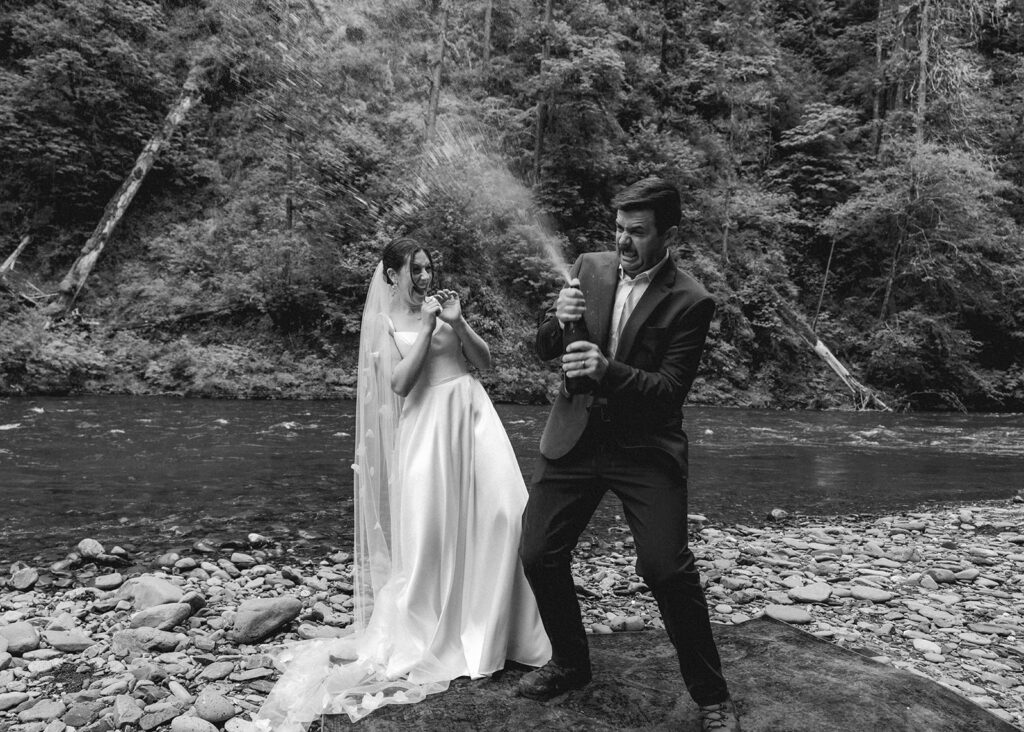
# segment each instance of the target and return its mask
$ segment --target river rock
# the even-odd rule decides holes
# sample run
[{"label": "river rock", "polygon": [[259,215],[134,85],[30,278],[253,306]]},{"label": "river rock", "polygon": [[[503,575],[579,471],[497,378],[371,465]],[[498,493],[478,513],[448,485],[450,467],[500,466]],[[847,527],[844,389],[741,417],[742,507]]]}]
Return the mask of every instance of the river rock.
[{"label": "river rock", "polygon": [[307,640],[327,638],[338,638],[348,635],[350,631],[341,627],[321,625],[316,625],[309,623],[302,623],[297,630],[297,634],[300,639]]},{"label": "river rock", "polygon": [[241,576],[240,570],[230,561],[224,558],[219,558],[216,565],[231,578],[237,578]]},{"label": "river rock", "polygon": [[107,707],[107,703],[101,700],[81,702],[74,703],[63,716],[61,721],[65,724],[76,729],[84,727],[92,722],[99,717],[101,712]]},{"label": "river rock", "polygon": [[876,603],[887,603],[894,597],[893,593],[881,589],[863,585],[856,585],[851,588],[851,595],[854,599],[870,601]]},{"label": "river rock", "polygon": [[255,566],[259,562],[251,555],[240,552],[233,552],[230,557],[230,562],[236,567],[246,568]]},{"label": "river rock", "polygon": [[94,583],[95,587],[104,591],[111,591],[116,589],[122,585],[124,581],[123,576],[119,573],[114,572],[106,574],[100,575],[95,578]]},{"label": "river rock", "polygon": [[45,722],[56,719],[62,716],[67,709],[66,705],[62,702],[50,699],[42,699],[33,706],[18,713],[18,719],[22,722],[26,723],[31,722]]},{"label": "river rock", "polygon": [[80,541],[76,548],[77,554],[86,559],[94,559],[106,553],[104,547],[97,541],[91,538],[87,538]]},{"label": "river rock", "polygon": [[11,588],[23,592],[29,590],[36,584],[39,579],[39,574],[37,570],[31,567],[23,567],[13,573],[11,577],[8,581]]},{"label": "river rock", "polygon": [[791,624],[804,624],[811,623],[813,619],[809,612],[804,608],[794,605],[790,606],[784,605],[767,605],[765,609],[765,614],[774,619]]},{"label": "river rock", "polygon": [[181,597],[180,602],[188,604],[192,609],[193,613],[200,611],[207,605],[207,600],[203,595],[196,591],[190,591]]},{"label": "river rock", "polygon": [[23,692],[0,692],[0,711],[5,711],[15,707],[25,702],[30,698],[29,695]]},{"label": "river rock", "polygon": [[797,602],[810,603],[821,603],[827,600],[831,594],[831,587],[826,583],[820,582],[793,588],[788,593],[790,598]]},{"label": "river rock", "polygon": [[251,644],[263,641],[280,628],[295,619],[302,610],[302,603],[297,598],[290,596],[271,598],[257,598],[244,601],[239,607],[234,620],[234,626],[228,638],[236,643]]},{"label": "river rock", "polygon": [[990,634],[1004,636],[1012,635],[1016,631],[1009,627],[992,623],[970,623],[967,627],[974,632],[984,634]]},{"label": "river rock", "polygon": [[7,652],[13,655],[19,655],[38,648],[40,640],[40,636],[36,627],[25,621],[0,626],[0,635],[7,640]]},{"label": "river rock", "polygon": [[155,652],[169,652],[175,650],[179,644],[187,642],[187,636],[177,633],[172,633],[148,627],[139,628],[116,631],[112,636],[111,649],[116,656],[124,656],[136,651]]},{"label": "river rock", "polygon": [[152,627],[161,630],[168,631],[184,623],[192,614],[193,610],[191,605],[181,602],[176,602],[151,606],[132,615],[129,626],[133,628],[146,627]]},{"label": "river rock", "polygon": [[50,647],[68,653],[79,653],[94,645],[95,641],[80,630],[47,630],[43,632],[43,638]]},{"label": "river rock", "polygon": [[144,713],[136,699],[127,694],[120,694],[115,697],[113,707],[113,720],[115,725],[118,729],[136,724],[140,720]]},{"label": "river rock", "polygon": [[181,710],[178,705],[171,703],[153,704],[143,715],[138,722],[139,728],[145,731],[157,729],[163,725],[181,714]]},{"label": "river rock", "polygon": [[137,610],[142,610],[157,605],[181,602],[184,593],[181,587],[165,579],[151,575],[143,575],[131,579],[124,583],[116,593],[117,598],[131,601]]},{"label": "river rock", "polygon": [[948,569],[942,568],[931,568],[924,571],[929,576],[937,583],[943,584],[946,583],[955,583],[957,579],[954,572]]},{"label": "river rock", "polygon": [[218,728],[213,724],[199,717],[191,715],[182,715],[172,720],[170,727],[170,732],[217,732]]},{"label": "river rock", "polygon": [[941,646],[933,641],[925,638],[913,638],[912,643],[913,647],[922,653],[941,654],[942,650]]},{"label": "river rock", "polygon": [[181,557],[177,552],[167,552],[157,557],[154,563],[155,566],[161,568],[168,569],[172,568]]},{"label": "river rock", "polygon": [[194,711],[202,719],[215,724],[221,724],[235,716],[236,712],[234,705],[212,686],[208,686],[200,693],[194,704]]},{"label": "river rock", "polygon": [[232,661],[216,661],[205,667],[199,675],[200,680],[215,681],[223,679],[230,675],[235,670],[235,663]]}]

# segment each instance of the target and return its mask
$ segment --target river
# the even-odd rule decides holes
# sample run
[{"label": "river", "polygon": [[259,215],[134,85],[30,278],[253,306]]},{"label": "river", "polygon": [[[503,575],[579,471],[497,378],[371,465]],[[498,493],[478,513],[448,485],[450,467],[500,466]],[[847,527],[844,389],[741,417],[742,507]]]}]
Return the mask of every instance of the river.
[{"label": "river", "polygon": [[[86,537],[141,552],[187,547],[197,539],[243,539],[250,530],[280,540],[293,551],[316,552],[351,545],[351,464],[354,404],[344,401],[222,401],[151,397],[0,398],[0,567],[16,559],[58,559]],[[684,419],[690,439],[690,510],[718,523],[760,523],[773,507],[808,515],[897,512],[936,503],[1009,498],[1024,486],[1024,414],[903,414],[758,410],[687,407]],[[524,470],[528,476],[547,408],[533,406],[497,405]],[[595,533],[615,531],[621,522],[614,499],[603,503],[590,530]]]}]

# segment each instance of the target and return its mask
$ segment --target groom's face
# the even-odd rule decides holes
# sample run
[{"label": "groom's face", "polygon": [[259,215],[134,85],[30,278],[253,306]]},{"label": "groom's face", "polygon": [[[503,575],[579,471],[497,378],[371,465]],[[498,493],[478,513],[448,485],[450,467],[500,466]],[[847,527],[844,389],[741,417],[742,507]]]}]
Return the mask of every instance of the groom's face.
[{"label": "groom's face", "polygon": [[658,264],[664,257],[668,246],[676,232],[677,227],[672,227],[662,234],[657,231],[653,209],[634,209],[632,210],[618,210],[616,218],[616,226],[615,241],[621,267],[628,276],[635,276]]}]

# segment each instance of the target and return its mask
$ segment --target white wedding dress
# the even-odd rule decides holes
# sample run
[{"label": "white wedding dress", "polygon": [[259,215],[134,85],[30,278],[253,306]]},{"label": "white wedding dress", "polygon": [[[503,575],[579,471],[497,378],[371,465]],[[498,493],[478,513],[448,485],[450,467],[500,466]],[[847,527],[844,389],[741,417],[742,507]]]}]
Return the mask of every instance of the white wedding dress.
[{"label": "white wedding dress", "polygon": [[[347,714],[354,722],[383,704],[417,702],[427,694],[445,690],[450,680],[461,677],[481,678],[503,668],[507,659],[538,667],[550,659],[550,646],[518,557],[521,517],[528,495],[513,449],[497,414],[482,385],[468,372],[458,337],[450,326],[438,319],[423,372],[401,408],[390,471],[390,564],[387,582],[373,591],[373,605],[366,627],[340,639],[304,641],[291,646],[278,658],[285,670],[256,719],[257,729],[287,732],[302,730],[322,714]],[[387,328],[402,356],[411,348],[417,333],[396,331]]]}]

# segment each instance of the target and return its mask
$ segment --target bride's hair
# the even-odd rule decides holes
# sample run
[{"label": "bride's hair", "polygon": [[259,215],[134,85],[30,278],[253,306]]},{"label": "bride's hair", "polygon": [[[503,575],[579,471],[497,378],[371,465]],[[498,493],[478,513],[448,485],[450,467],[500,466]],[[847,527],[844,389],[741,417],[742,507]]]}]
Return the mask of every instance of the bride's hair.
[{"label": "bride's hair", "polygon": [[399,237],[389,242],[382,251],[383,277],[388,284],[394,284],[387,273],[389,269],[399,271],[408,264],[417,253],[421,251],[426,255],[432,268],[434,267],[433,259],[429,251],[416,239],[409,237]]}]

